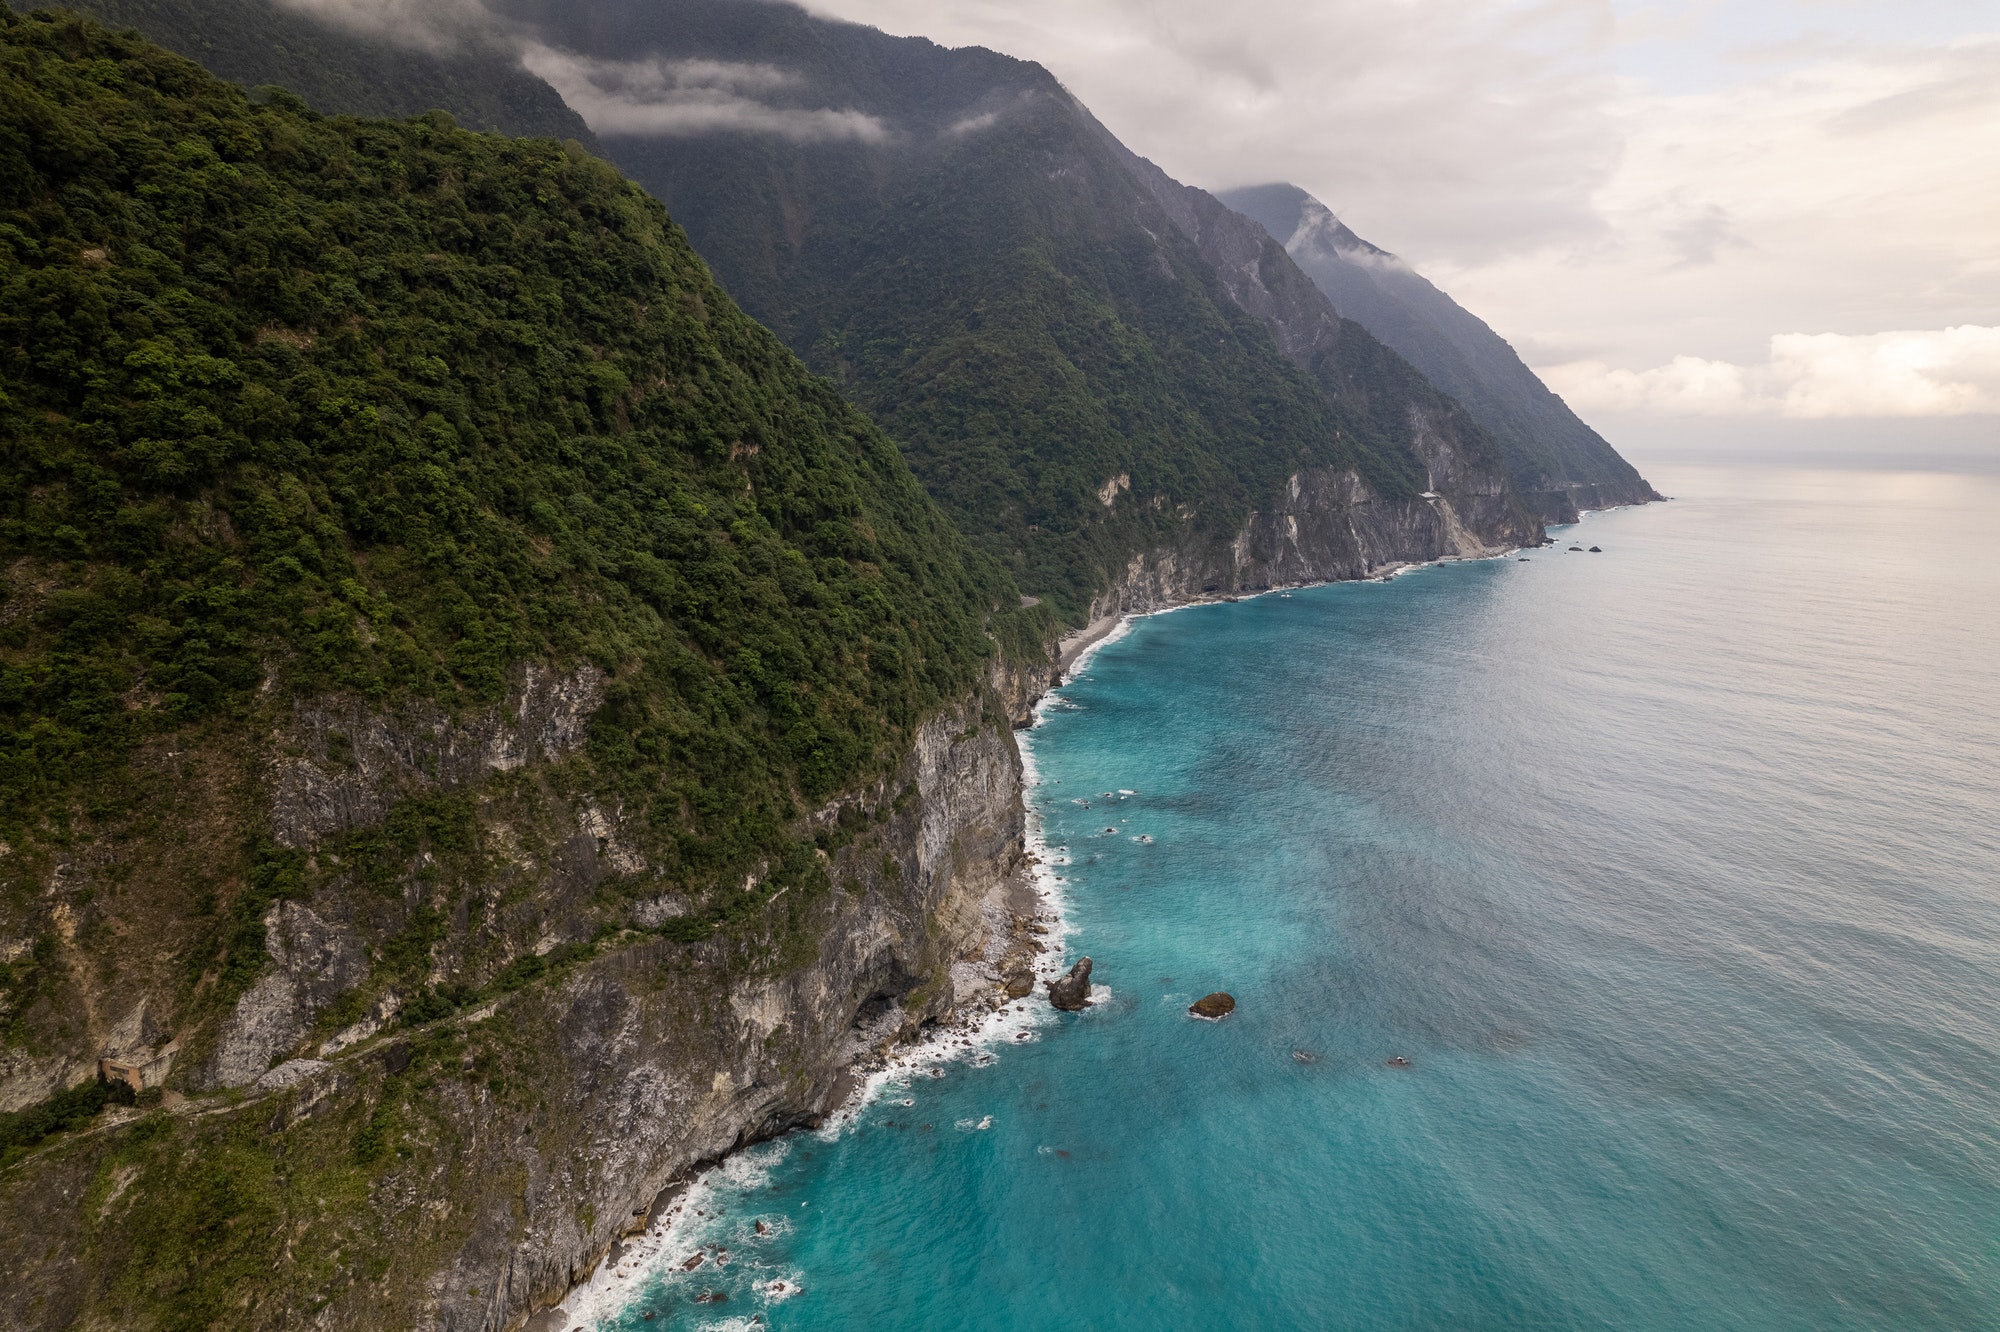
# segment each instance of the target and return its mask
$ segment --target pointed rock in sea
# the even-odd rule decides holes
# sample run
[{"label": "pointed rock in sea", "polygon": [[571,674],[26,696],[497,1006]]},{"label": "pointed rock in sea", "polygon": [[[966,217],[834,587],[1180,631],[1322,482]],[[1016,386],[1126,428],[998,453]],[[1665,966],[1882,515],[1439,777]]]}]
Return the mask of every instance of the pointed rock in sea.
[{"label": "pointed rock in sea", "polygon": [[1048,982],[1047,989],[1050,1002],[1057,1009],[1067,1011],[1080,1011],[1088,1005],[1091,986],[1092,959],[1086,956],[1079,960],[1065,976]]}]

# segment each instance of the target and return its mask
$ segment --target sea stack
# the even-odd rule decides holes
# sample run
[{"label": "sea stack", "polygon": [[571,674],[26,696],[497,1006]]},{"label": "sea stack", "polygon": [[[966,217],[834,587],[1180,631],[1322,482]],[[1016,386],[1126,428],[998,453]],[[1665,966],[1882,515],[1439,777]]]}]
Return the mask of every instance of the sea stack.
[{"label": "sea stack", "polygon": [[1188,1011],[1195,1016],[1211,1020],[1218,1020],[1232,1012],[1236,1005],[1232,995],[1225,992],[1216,992],[1208,995],[1192,1004]]},{"label": "sea stack", "polygon": [[1079,1011],[1087,1006],[1091,988],[1090,978],[1093,960],[1086,956],[1079,960],[1065,976],[1047,983],[1049,1001],[1055,1008],[1065,1011]]}]

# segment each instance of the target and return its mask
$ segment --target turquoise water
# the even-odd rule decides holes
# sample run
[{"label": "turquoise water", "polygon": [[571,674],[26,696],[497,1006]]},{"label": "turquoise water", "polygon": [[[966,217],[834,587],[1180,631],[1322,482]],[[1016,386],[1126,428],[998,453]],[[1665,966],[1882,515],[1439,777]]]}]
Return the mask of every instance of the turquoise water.
[{"label": "turquoise water", "polygon": [[[2000,1329],[2000,478],[1842,471],[1659,468],[1675,503],[1598,515],[1563,533],[1605,553],[1558,550],[1153,617],[1101,652],[1032,736],[1048,843],[1066,849],[1072,949],[1092,955],[1109,1001],[874,1105],[842,1136],[798,1135],[753,1154],[713,1194],[682,1245],[728,1243],[729,1266],[634,1279],[639,1298],[608,1326],[952,1329],[1587,1328]],[[1185,1005],[1214,988],[1240,1001],[1224,1023],[1191,1021]]]}]

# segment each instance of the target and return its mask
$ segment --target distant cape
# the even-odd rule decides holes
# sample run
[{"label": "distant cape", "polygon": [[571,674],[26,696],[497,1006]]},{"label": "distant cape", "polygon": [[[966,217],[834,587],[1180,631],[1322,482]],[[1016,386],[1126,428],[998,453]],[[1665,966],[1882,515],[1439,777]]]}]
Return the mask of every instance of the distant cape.
[{"label": "distant cape", "polygon": [[1273,184],[1221,192],[1222,202],[1261,223],[1333,303],[1341,316],[1361,324],[1467,409],[1498,442],[1506,457],[1517,492],[1546,521],[1568,521],[1579,510],[1660,499],[1635,468],[1540,381],[1502,337],[1395,255],[1360,238],[1315,197],[1291,184]]}]

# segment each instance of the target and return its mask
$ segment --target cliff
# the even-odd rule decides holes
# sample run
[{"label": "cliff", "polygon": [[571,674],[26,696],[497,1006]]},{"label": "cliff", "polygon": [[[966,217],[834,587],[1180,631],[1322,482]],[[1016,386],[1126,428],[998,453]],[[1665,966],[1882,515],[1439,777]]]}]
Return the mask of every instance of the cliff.
[{"label": "cliff", "polygon": [[1389,569],[1441,559],[1487,557],[1540,540],[1540,529],[1520,519],[1511,495],[1488,479],[1470,485],[1454,485],[1441,459],[1439,486],[1450,488],[1450,495],[1436,491],[1415,500],[1387,500],[1373,493],[1355,473],[1320,470],[1295,474],[1275,504],[1252,515],[1233,542],[1222,548],[1198,541],[1146,551],[1133,557],[1119,578],[1091,603],[1090,619],[1161,609],[1198,600],[1322,582],[1363,579]]},{"label": "cliff", "polygon": [[398,123],[324,119],[285,95],[258,102],[158,48],[65,15],[0,17],[0,674],[0,1254],[6,1327],[515,1326],[566,1289],[688,1163],[820,1112],[839,1069],[884,1039],[978,997],[1012,917],[993,898],[1020,858],[1019,766],[1010,723],[1048,668],[1036,653],[1050,622],[954,533],[883,435],[728,301],[658,206],[602,163],[563,145],[474,136],[439,116]]},{"label": "cliff", "polygon": [[[94,1132],[61,1140],[0,1176],[0,1248],[15,1279],[0,1291],[0,1320],[17,1327],[64,1327],[112,1319],[190,1326],[511,1329],[564,1296],[691,1166],[825,1112],[844,1066],[962,1006],[989,1002],[1010,920],[1003,892],[1023,857],[1019,758],[1001,698],[987,695],[934,716],[897,772],[814,811],[829,885],[778,896],[730,937],[680,944],[630,930],[553,981],[500,995],[458,1016],[373,1036],[371,1019],[253,1077],[227,1099],[183,1101],[169,1111],[112,1111]],[[290,1022],[324,1004],[339,972],[328,960],[361,956],[368,940],[341,893],[332,890],[275,907],[267,919],[275,967],[237,1006],[231,1031],[204,1076],[230,1082],[247,1039],[284,1049]],[[561,812],[574,831],[533,881],[538,913],[554,916],[633,866],[591,795],[576,795]],[[482,816],[473,834],[485,846],[516,845],[519,827]],[[390,743],[430,743],[429,732],[379,726]],[[635,918],[678,906],[657,901],[634,904]]]},{"label": "cliff", "polygon": [[[1382,500],[1414,500],[1430,486],[1419,435],[1447,437],[1459,472],[1509,484],[1499,455],[1478,424],[1363,328],[1343,321],[1292,259],[1253,222],[1174,182],[1124,148],[1043,67],[978,48],[951,49],[821,17],[786,3],[507,0],[497,7],[534,37],[528,61],[576,105],[593,109],[607,154],[671,207],[729,292],[887,427],[932,495],[974,544],[1006,565],[1018,583],[1075,622],[1137,555],[1205,546],[1220,559],[1255,513],[1272,510],[1297,472],[1352,472]],[[676,117],[691,88],[646,90],[620,74],[635,60],[674,70],[770,70],[755,89],[731,84],[733,118],[695,125]],[[1477,541],[1505,545],[1533,520],[1510,513]],[[1464,521],[1483,525],[1487,510],[1463,509]]]},{"label": "cliff", "polygon": [[1578,509],[1647,502],[1660,498],[1638,472],[1541,382],[1500,336],[1399,258],[1357,236],[1317,200],[1292,185],[1269,185],[1226,192],[1222,201],[1251,218],[1276,239],[1347,320],[1362,325],[1460,403],[1497,442],[1522,501],[1548,522],[1573,522]]}]

